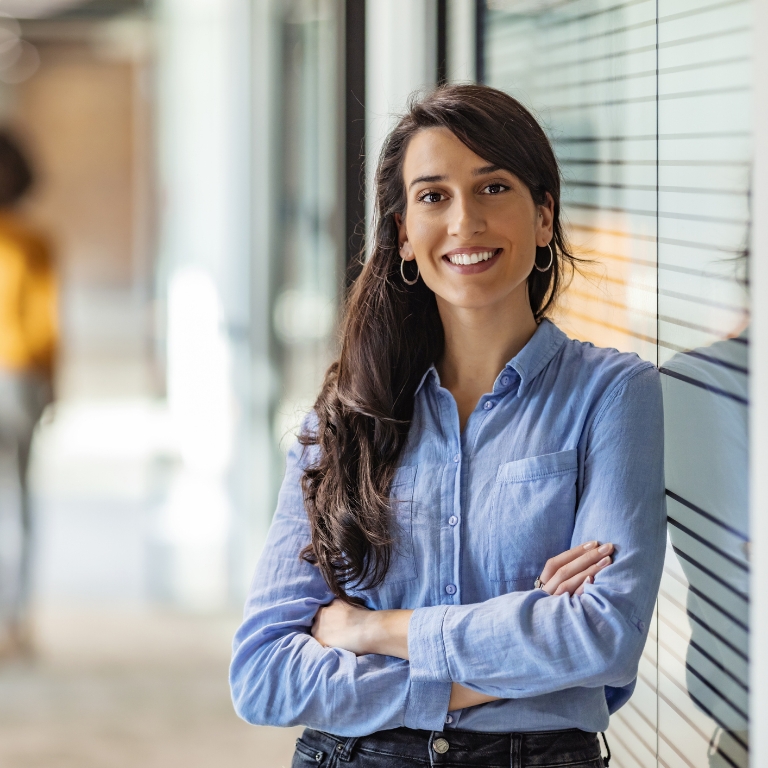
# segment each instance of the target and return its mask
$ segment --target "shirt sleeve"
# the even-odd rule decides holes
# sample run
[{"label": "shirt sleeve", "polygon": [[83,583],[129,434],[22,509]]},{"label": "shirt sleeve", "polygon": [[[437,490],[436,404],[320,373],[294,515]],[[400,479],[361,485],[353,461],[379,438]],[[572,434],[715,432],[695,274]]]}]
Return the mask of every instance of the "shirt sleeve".
[{"label": "shirt sleeve", "polygon": [[411,616],[408,645],[413,681],[451,681],[499,698],[526,698],[573,687],[622,687],[635,680],[661,576],[666,538],[666,519],[663,470],[663,416],[659,374],[653,367],[633,371],[609,393],[594,420],[586,441],[582,492],[577,506],[572,546],[594,539],[615,544],[614,562],[598,574],[581,596],[550,596],[540,590],[510,593],[478,604],[419,608]]},{"label": "shirt sleeve", "polygon": [[234,706],[240,717],[253,724],[283,726],[304,725],[343,736],[360,736],[405,725],[415,729],[442,730],[452,687],[449,682],[411,679],[409,661],[381,655],[358,656],[343,649],[322,647],[309,633],[317,609],[334,598],[318,569],[299,559],[299,552],[311,539],[300,483],[304,462],[302,446],[296,444],[288,453],[286,475],[280,491],[276,513],[251,586],[243,621],[234,638],[230,682]]}]

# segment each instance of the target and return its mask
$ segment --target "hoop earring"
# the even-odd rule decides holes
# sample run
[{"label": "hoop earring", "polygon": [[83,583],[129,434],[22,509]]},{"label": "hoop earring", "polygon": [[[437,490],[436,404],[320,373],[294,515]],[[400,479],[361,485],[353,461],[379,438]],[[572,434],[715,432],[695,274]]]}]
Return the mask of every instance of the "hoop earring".
[{"label": "hoop earring", "polygon": [[408,285],[411,286],[415,285],[418,281],[420,275],[418,264],[416,264],[417,270],[416,277],[412,280],[407,279],[404,272],[404,265],[406,261],[405,259],[401,257],[401,261],[400,270],[403,281]]},{"label": "hoop earring", "polygon": [[554,253],[551,241],[546,245],[549,249],[550,255],[550,260],[547,266],[543,268],[539,267],[534,259],[534,265],[537,270],[543,273],[549,271],[553,264],[554,258]]}]

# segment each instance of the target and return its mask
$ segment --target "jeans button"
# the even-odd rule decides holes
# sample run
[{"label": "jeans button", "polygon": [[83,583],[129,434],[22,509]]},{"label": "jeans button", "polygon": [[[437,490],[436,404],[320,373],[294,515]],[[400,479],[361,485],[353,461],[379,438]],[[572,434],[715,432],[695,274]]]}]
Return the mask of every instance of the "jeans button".
[{"label": "jeans button", "polygon": [[444,754],[449,750],[450,746],[447,740],[443,738],[437,738],[433,743],[433,749],[436,753],[440,754]]}]

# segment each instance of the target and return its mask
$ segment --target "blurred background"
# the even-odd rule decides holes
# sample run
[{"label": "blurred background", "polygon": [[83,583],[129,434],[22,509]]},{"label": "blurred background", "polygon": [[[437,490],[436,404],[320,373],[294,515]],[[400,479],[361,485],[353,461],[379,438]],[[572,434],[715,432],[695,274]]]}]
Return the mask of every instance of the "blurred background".
[{"label": "blurred background", "polygon": [[749,551],[748,469],[753,6],[748,0],[0,0],[0,766],[11,768],[110,768],[114,766],[288,766],[297,730],[253,729],[232,713],[227,683],[230,642],[273,509],[286,449],[335,352],[337,315],[371,216],[367,193],[380,144],[410,92],[448,81],[481,81],[512,92],[541,118],[562,163],[568,232],[578,253],[592,260],[559,307],[556,319],[571,336],[639,353],[662,368],[666,411],[669,548],[662,588],[634,699],[613,720],[609,734],[617,766],[746,766],[749,761]]}]

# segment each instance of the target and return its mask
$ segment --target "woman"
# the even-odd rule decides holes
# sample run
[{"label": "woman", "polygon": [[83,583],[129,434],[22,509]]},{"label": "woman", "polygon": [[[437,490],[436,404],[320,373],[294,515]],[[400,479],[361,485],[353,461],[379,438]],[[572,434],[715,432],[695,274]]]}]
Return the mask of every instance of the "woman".
[{"label": "woman", "polygon": [[386,140],[376,176],[376,220],[374,245],[347,305],[339,359],[330,367],[312,415],[291,452],[272,527],[235,641],[230,683],[237,712],[251,723],[310,726],[298,742],[294,765],[352,766],[463,765],[603,765],[597,734],[632,691],[659,583],[665,537],[661,399],[657,371],[638,357],[570,340],[546,318],[571,263],[560,221],[559,174],[554,154],[541,128],[518,101],[484,86],[449,86],[413,104]]}]

